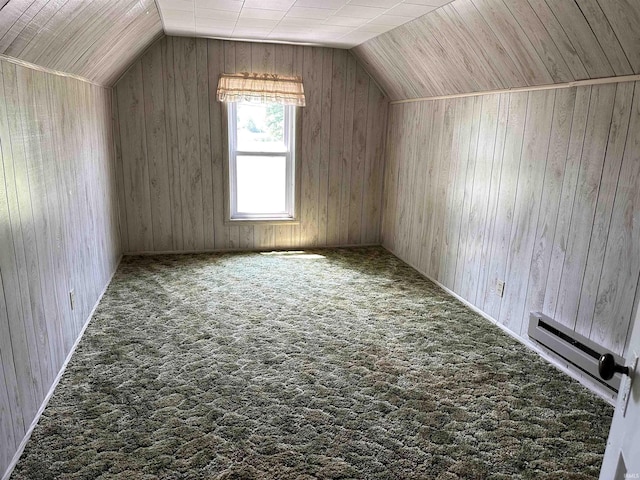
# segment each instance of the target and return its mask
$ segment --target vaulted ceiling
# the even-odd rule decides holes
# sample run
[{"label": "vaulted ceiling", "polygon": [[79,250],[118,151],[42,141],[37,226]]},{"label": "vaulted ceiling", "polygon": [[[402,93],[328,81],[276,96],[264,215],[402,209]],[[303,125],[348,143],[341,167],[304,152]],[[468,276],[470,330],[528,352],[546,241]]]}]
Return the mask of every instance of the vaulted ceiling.
[{"label": "vaulted ceiling", "polygon": [[453,0],[157,0],[165,30],[169,34],[264,41],[280,41],[311,44],[342,48],[349,48],[430,12]]},{"label": "vaulted ceiling", "polygon": [[[356,46],[352,51],[393,100],[540,85],[640,73],[640,0],[455,0],[414,20],[404,17],[408,22]],[[112,85],[136,58],[168,28],[162,21],[155,0],[0,0],[0,53],[47,68],[80,76],[102,85]],[[409,10],[401,5],[442,5],[450,0],[158,0],[162,5],[185,9],[192,4],[191,16],[196,20],[200,10],[219,24],[232,11],[234,27],[226,37],[232,38],[244,10],[250,10],[247,24],[260,28],[258,23],[276,12],[288,24],[301,35],[315,25],[324,25],[325,37],[330,38],[331,23],[362,21],[370,29],[385,30],[389,25],[376,27],[367,16],[367,9],[379,9],[380,18]],[[321,1],[323,19],[297,18],[298,12],[315,8],[303,5]],[[173,34],[208,36],[206,29],[199,32],[195,30],[167,32]],[[280,39],[303,44],[306,39],[285,36]],[[278,40],[269,34],[262,40]],[[413,8],[413,13],[425,11]]]},{"label": "vaulted ceiling", "polygon": [[532,86],[640,73],[640,0],[455,0],[454,2],[355,47],[353,51],[393,100]]},{"label": "vaulted ceiling", "polygon": [[7,2],[2,0],[0,14],[0,53],[47,68],[80,76],[102,85],[111,85],[142,52],[157,38],[163,35],[162,24],[154,0],[11,0]]}]

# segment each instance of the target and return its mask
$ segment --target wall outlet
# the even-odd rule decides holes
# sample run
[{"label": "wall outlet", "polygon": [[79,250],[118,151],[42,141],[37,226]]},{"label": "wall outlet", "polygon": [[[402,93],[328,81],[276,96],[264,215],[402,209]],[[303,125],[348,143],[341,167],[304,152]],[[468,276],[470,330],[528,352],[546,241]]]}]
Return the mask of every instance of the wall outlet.
[{"label": "wall outlet", "polygon": [[496,293],[499,297],[503,297],[504,293],[505,286],[505,282],[500,280],[498,280],[496,286]]},{"label": "wall outlet", "polygon": [[74,310],[75,304],[75,293],[74,289],[71,289],[69,292],[69,299],[71,310]]}]

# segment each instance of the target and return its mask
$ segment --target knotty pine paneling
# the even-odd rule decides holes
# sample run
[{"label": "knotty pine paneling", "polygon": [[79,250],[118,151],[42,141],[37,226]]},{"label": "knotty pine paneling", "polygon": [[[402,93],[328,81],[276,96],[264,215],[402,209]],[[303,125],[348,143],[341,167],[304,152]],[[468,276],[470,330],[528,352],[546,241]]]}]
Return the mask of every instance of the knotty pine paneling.
[{"label": "knotty pine paneling", "polygon": [[[324,48],[170,37],[158,42],[137,61],[115,87],[117,163],[122,241],[125,252],[154,252],[229,249],[255,249],[379,243],[382,198],[384,133],[386,127],[387,101],[370,77],[347,51]],[[223,170],[226,118],[215,96],[219,74],[245,71],[303,75],[308,105],[301,109],[302,129],[299,141],[301,180],[300,222],[296,225],[265,225],[239,226],[225,224],[223,202]]]},{"label": "knotty pine paneling", "polygon": [[[633,310],[637,308],[640,260],[640,83],[631,82],[596,86],[486,95],[390,105],[382,243],[399,257],[446,286],[520,336],[526,336],[530,311],[540,311],[619,354],[623,354]],[[496,294],[497,280],[507,282],[503,298]]]},{"label": "knotty pine paneling", "polygon": [[392,100],[429,97],[461,93],[487,91],[640,73],[640,2],[632,0],[456,0],[451,3],[355,47],[352,51],[381,85]]},{"label": "knotty pine paneling", "polygon": [[[85,82],[36,71],[0,60],[0,235],[0,474],[5,471],[97,300],[117,265],[120,254],[111,117],[110,91]],[[71,309],[69,295],[71,289],[75,290],[75,309]]]},{"label": "knotty pine paneling", "polygon": [[138,56],[156,39],[163,35],[161,19],[154,0],[113,0],[109,1],[89,0],[12,0],[0,9],[0,53],[51,69],[83,77],[102,85],[112,85],[130,64]]}]

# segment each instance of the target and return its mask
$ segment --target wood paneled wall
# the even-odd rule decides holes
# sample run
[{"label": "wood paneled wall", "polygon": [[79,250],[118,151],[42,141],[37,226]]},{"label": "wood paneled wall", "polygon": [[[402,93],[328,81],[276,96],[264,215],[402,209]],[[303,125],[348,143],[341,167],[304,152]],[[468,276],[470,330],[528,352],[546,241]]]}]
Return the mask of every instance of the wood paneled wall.
[{"label": "wood paneled wall", "polygon": [[438,96],[469,92],[487,91],[640,73],[640,3],[636,0],[456,0],[450,4],[355,47],[353,51],[380,83],[392,100]]},{"label": "wood paneled wall", "polygon": [[[637,304],[640,261],[640,84],[631,82],[598,86],[488,95],[392,105],[390,109],[383,231],[383,245],[430,277],[446,286],[517,334],[525,337],[530,311],[540,311],[619,354],[623,353],[633,309]],[[496,294],[497,280],[507,282],[503,298]]]},{"label": "wood paneled wall", "polygon": [[[113,90],[116,115],[117,160],[122,239],[124,252],[184,251],[366,244],[379,243],[383,170],[383,148],[387,109],[387,100],[364,70],[347,51],[322,48],[167,37],[156,44],[126,73]],[[224,120],[221,106],[215,96],[219,74],[246,71],[302,75],[308,104],[302,109],[301,156],[301,200],[299,225],[255,226],[230,226],[224,223],[223,196]]]},{"label": "wood paneled wall", "polygon": [[135,58],[139,55],[156,39],[163,35],[162,23],[154,0],[111,0],[107,1],[93,0],[11,0],[0,9],[0,53],[51,69],[80,76],[102,85],[112,85]]},{"label": "wood paneled wall", "polygon": [[[51,75],[0,61],[0,223],[0,476],[4,472],[95,304],[116,266],[120,255],[111,120],[110,91],[78,80]],[[75,292],[75,308],[70,307],[69,293],[72,288]]]}]

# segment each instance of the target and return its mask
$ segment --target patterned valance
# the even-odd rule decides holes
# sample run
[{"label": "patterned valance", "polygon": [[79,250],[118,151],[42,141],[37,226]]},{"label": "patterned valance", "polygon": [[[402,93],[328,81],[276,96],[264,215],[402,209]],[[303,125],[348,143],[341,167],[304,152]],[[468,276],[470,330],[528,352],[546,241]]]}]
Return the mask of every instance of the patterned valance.
[{"label": "patterned valance", "polygon": [[269,74],[241,73],[239,74],[224,74],[220,75],[217,93],[217,101],[228,103],[243,101],[258,101],[262,103],[275,103],[285,105],[305,106],[305,100],[302,77],[285,76]]}]

